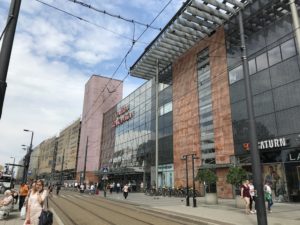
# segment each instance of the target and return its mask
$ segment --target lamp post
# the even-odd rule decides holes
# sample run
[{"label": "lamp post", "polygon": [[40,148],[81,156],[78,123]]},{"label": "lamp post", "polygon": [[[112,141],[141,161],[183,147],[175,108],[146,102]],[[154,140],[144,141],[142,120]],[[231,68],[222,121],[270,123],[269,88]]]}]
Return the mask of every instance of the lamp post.
[{"label": "lamp post", "polygon": [[12,189],[13,179],[14,175],[13,177],[14,173],[14,169],[15,161],[15,157],[11,157],[9,158],[13,158],[13,164],[11,172],[11,176],[10,185],[10,189]]},{"label": "lamp post", "polygon": [[195,156],[197,155],[196,154],[192,154],[192,167],[193,183],[193,207],[197,207],[196,199],[195,188],[195,182],[194,167],[194,160],[199,158]]},{"label": "lamp post", "polygon": [[31,139],[28,151],[25,157],[24,167],[23,182],[26,183],[27,179],[27,175],[30,161],[30,157],[32,152],[32,144],[34,133],[33,131],[26,129],[23,130],[26,132],[31,132]]},{"label": "lamp post", "polygon": [[186,166],[186,206],[189,206],[190,204],[189,199],[189,195],[188,180],[188,166],[187,162],[188,158],[188,155],[183,155],[182,158],[182,160],[185,160]]}]

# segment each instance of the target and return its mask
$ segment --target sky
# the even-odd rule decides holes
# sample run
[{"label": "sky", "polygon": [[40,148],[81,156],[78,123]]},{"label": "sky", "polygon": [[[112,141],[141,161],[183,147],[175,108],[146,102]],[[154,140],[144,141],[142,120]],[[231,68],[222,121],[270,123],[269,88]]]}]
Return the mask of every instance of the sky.
[{"label": "sky", "polygon": [[[58,135],[60,131],[81,116],[83,103],[84,86],[91,75],[95,74],[122,80],[126,77],[129,67],[132,66],[147,46],[158,34],[160,30],[148,28],[139,40],[134,45],[132,50],[120,68],[115,72],[127,52],[131,46],[133,37],[137,38],[145,30],[145,26],[135,24],[104,14],[67,0],[41,0],[41,1],[85,20],[80,20],[68,14],[47,6],[36,0],[22,0],[20,12],[6,81],[8,86],[6,92],[2,115],[0,122],[0,165],[13,162],[15,157],[17,164],[26,153],[21,145],[30,145],[31,133],[22,131],[25,129],[32,130],[34,134],[33,139],[33,147],[39,144],[44,140]],[[152,21],[170,0],[77,0],[101,10],[149,25]],[[171,2],[151,26],[162,29],[182,5],[185,0],[171,0]],[[125,97],[146,81],[130,76],[123,81],[123,97]],[[0,9],[0,32],[2,33],[6,23],[11,0],[1,0]]]}]

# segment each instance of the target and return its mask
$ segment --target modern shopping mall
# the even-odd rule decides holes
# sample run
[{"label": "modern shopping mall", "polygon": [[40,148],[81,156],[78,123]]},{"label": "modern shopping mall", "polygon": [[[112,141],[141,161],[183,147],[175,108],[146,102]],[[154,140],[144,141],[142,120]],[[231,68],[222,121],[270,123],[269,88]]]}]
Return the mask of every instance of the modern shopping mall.
[{"label": "modern shopping mall", "polygon": [[[195,169],[210,168],[216,172],[218,179],[216,186],[218,196],[222,198],[231,198],[233,194],[232,186],[225,181],[228,168],[234,164],[242,166],[251,174],[251,165],[248,118],[246,103],[238,13],[242,14],[253,100],[259,152],[263,169],[262,180],[272,181],[275,198],[280,201],[300,201],[300,72],[296,33],[290,6],[287,1],[269,0],[237,1],[194,0],[186,2],[144,52],[131,68],[131,75],[148,80],[138,89],[104,113],[103,118],[100,164],[99,168],[108,168],[108,177],[114,181],[129,181],[138,186],[142,181],[147,188],[155,184],[158,172],[157,186],[162,187],[171,187],[186,186],[186,161],[182,159],[184,155],[196,154]],[[189,185],[192,186],[192,159],[188,156]],[[158,125],[156,129],[156,114],[158,118]],[[156,133],[159,141],[156,143]],[[156,144],[158,152],[156,158]]]}]

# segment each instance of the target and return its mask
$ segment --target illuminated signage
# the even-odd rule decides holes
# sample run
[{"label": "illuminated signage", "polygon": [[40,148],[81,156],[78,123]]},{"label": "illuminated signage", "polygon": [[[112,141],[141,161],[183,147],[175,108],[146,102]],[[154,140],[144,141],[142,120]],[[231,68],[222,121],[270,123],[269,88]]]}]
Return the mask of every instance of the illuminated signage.
[{"label": "illuminated signage", "polygon": [[289,161],[300,161],[300,152],[292,152],[294,153],[289,153]]},{"label": "illuminated signage", "polygon": [[116,112],[114,122],[113,120],[112,127],[116,127],[131,119],[132,117],[133,119],[134,113],[135,112],[129,112],[130,108],[129,109],[129,105],[128,105],[121,107],[121,109],[120,110]]},{"label": "illuminated signage", "polygon": [[287,146],[287,142],[286,138],[274,138],[276,139],[272,139],[258,142],[258,148],[261,149],[270,149],[274,148],[283,147]]},{"label": "illuminated signage", "polygon": [[[266,149],[270,149],[282,147],[288,146],[288,143],[286,138],[273,138],[275,139],[271,139],[258,142],[258,149],[262,150]],[[244,150],[250,150],[250,143],[244,143],[243,146]]]}]

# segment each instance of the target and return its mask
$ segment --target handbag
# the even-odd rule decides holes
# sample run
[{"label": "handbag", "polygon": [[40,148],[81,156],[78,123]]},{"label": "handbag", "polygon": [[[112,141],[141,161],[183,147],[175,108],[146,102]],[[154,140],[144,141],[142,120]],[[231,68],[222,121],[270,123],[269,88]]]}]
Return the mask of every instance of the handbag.
[{"label": "handbag", "polygon": [[26,216],[26,206],[24,206],[21,208],[20,215],[21,219],[24,220],[25,220]]},{"label": "handbag", "polygon": [[52,225],[53,223],[53,214],[48,208],[49,208],[48,205],[48,196],[46,199],[47,203],[47,209],[43,209],[40,215],[39,220],[39,225]]}]

